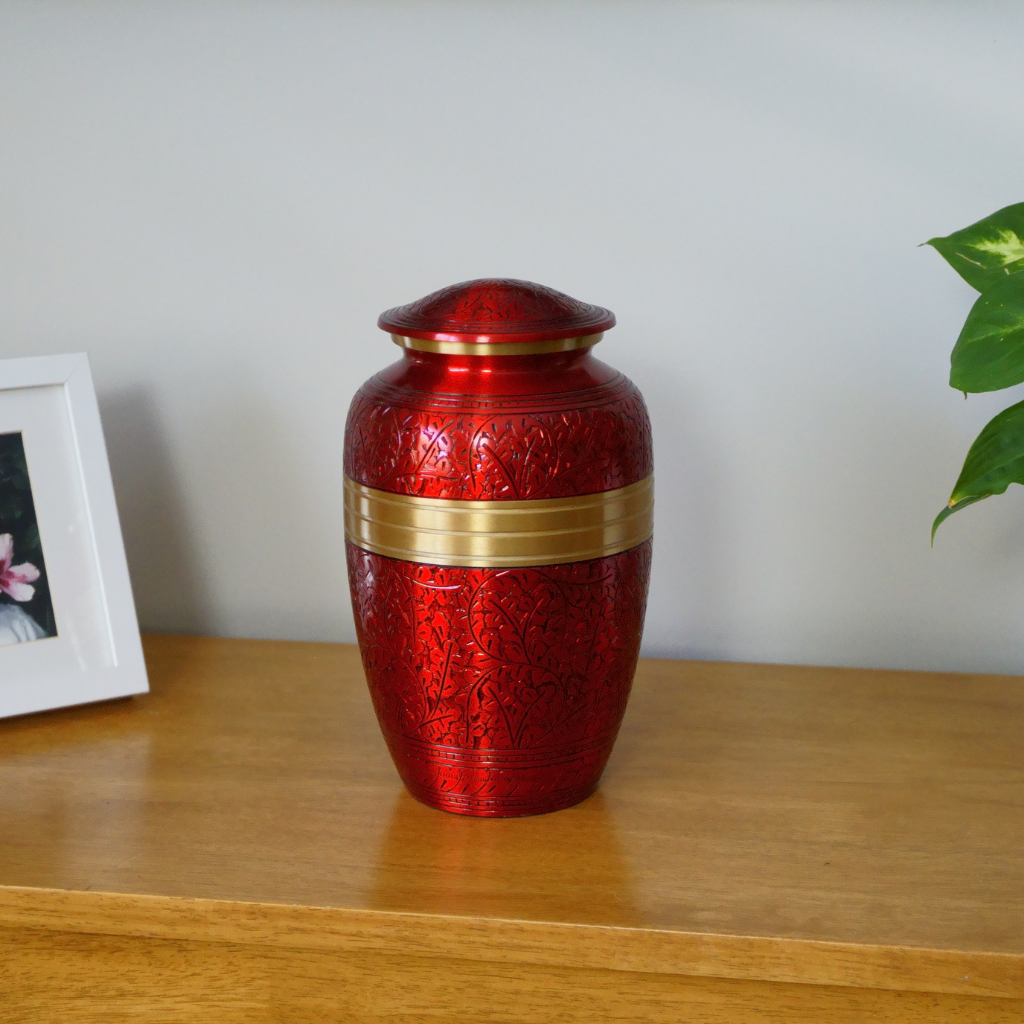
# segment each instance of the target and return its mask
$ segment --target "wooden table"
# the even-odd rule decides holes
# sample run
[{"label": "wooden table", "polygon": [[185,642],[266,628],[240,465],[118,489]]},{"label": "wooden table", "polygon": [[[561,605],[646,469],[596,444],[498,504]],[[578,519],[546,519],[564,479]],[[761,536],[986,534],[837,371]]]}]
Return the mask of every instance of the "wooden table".
[{"label": "wooden table", "polygon": [[1024,1021],[1024,681],[1015,678],[661,661],[642,662],[622,735],[598,794],[576,808],[537,818],[479,821],[421,807],[401,789],[378,732],[354,647],[151,636],[146,645],[153,690],[150,696],[0,722],[0,1020],[7,1022],[463,1022],[901,1022]]}]

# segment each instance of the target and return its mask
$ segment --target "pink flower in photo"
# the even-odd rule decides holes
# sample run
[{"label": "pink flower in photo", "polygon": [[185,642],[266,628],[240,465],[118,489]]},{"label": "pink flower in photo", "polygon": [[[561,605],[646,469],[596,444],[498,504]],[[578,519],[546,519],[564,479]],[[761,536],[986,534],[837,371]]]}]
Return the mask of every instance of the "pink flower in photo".
[{"label": "pink flower in photo", "polygon": [[13,538],[11,534],[1,534],[0,539],[0,591],[18,602],[27,602],[33,598],[36,589],[30,585],[40,577],[40,570],[28,562],[12,567],[13,555]]}]

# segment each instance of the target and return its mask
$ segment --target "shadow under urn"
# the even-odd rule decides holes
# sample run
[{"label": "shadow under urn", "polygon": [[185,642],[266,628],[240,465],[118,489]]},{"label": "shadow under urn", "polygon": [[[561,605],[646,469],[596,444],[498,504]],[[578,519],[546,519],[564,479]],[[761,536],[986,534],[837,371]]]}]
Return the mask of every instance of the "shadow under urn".
[{"label": "shadow under urn", "polygon": [[653,524],[653,460],[649,418],[641,393],[626,377],[593,357],[592,348],[616,322],[613,313],[528,281],[483,279],[451,286],[381,315],[378,324],[402,350],[402,358],[363,384],[350,405],[345,438],[345,524],[349,577],[360,651],[376,714],[399,774],[412,795],[430,806],[461,814],[506,817],[548,812],[571,806],[593,793],[610,754],[627,705],[639,651],[648,590]]}]

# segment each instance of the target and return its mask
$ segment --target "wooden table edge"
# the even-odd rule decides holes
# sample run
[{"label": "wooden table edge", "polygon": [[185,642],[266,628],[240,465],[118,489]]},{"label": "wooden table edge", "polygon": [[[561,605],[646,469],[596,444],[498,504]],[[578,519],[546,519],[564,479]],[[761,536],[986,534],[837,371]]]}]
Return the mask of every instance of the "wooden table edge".
[{"label": "wooden table edge", "polygon": [[384,951],[408,956],[671,975],[1024,999],[1024,954],[939,949],[552,922],[524,921],[180,897],[0,886],[0,928],[69,933],[125,936],[154,940],[185,940],[339,952]]}]

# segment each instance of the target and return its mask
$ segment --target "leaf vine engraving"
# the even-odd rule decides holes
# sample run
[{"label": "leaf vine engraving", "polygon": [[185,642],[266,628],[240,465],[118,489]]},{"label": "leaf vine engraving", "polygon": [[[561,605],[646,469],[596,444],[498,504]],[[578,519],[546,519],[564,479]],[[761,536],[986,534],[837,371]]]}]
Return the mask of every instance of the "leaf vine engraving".
[{"label": "leaf vine engraving", "polygon": [[348,545],[350,583],[364,665],[377,713],[387,733],[458,748],[524,750],[578,743],[615,734],[625,706],[639,649],[652,548],[648,542],[629,551],[594,561],[538,568],[488,569],[428,566],[391,559]]},{"label": "leaf vine engraving", "polygon": [[515,500],[556,497],[607,490],[637,482],[651,472],[653,462],[649,417],[640,393],[631,385],[602,401],[583,408],[540,411],[483,411],[476,409],[426,409],[387,400],[389,395],[362,389],[353,401],[346,430],[346,474],[356,481],[382,490],[431,497],[482,500]]}]

